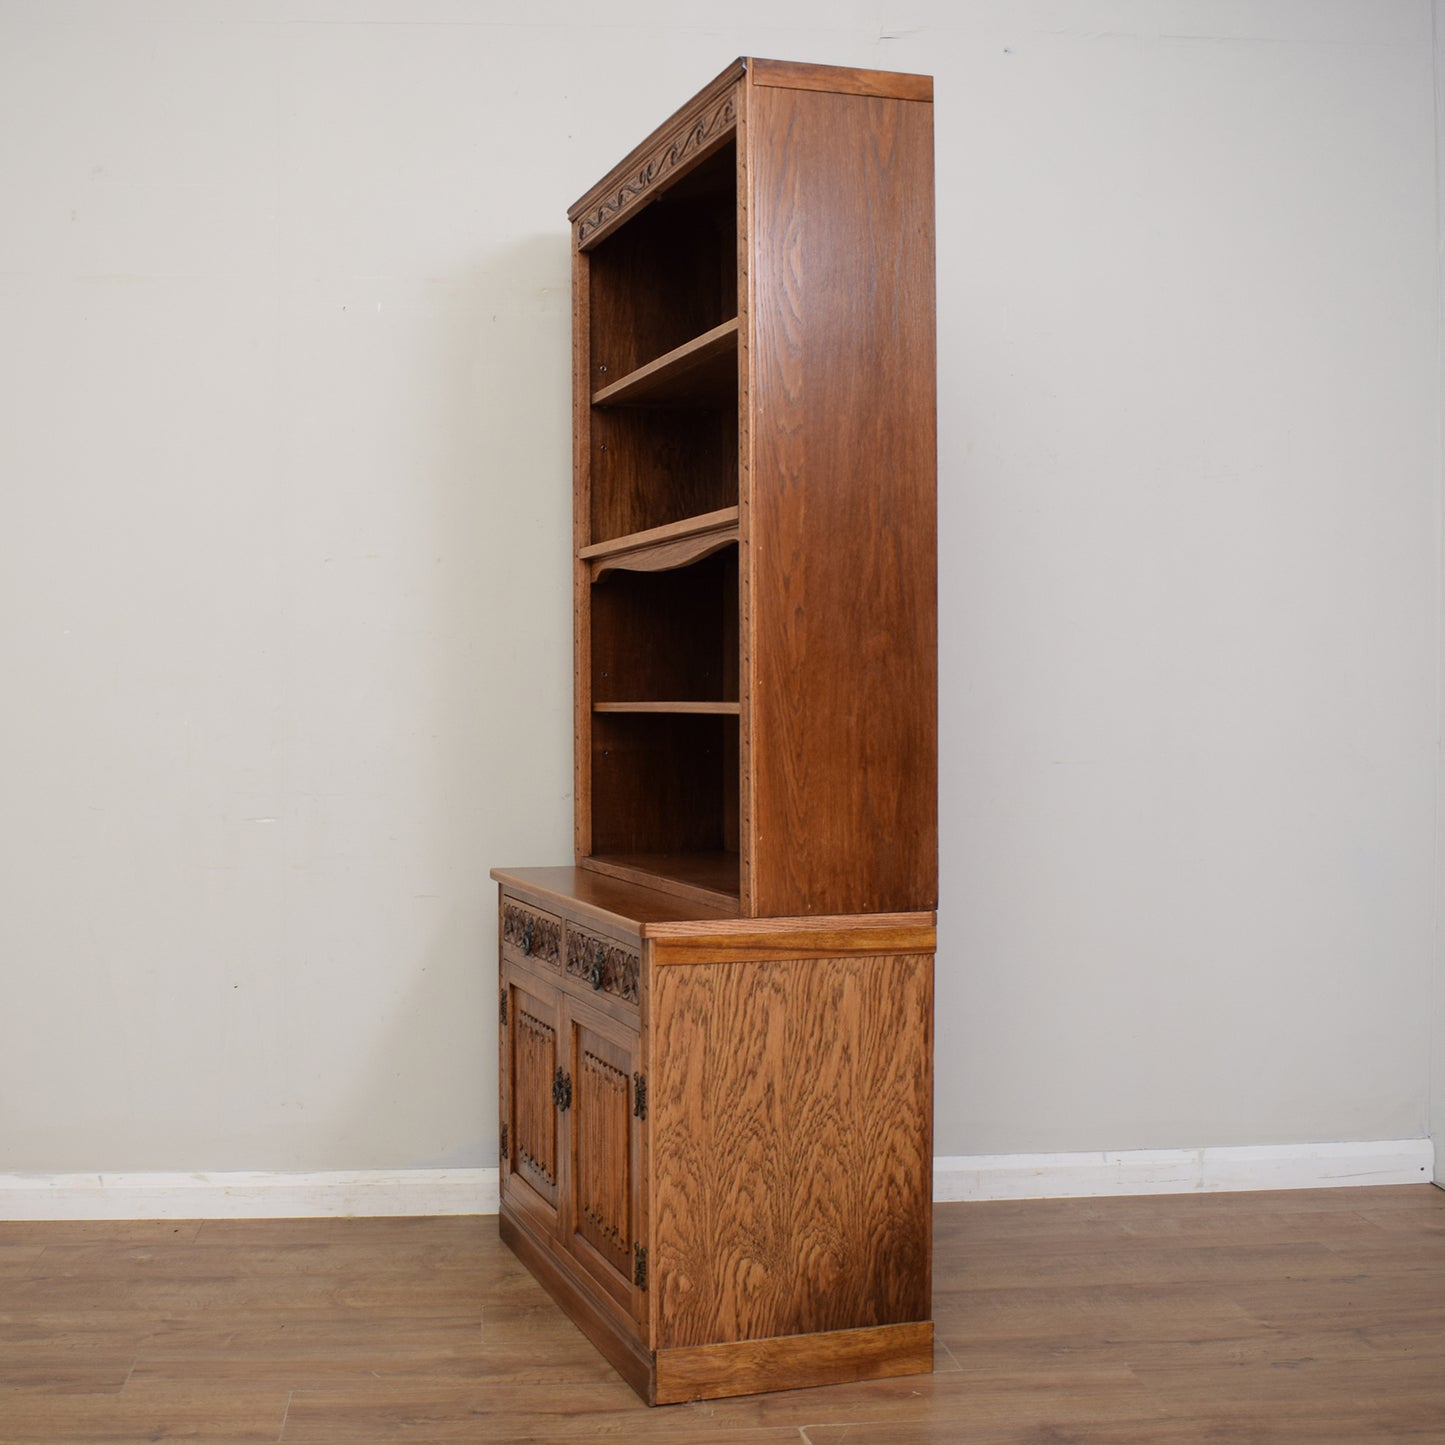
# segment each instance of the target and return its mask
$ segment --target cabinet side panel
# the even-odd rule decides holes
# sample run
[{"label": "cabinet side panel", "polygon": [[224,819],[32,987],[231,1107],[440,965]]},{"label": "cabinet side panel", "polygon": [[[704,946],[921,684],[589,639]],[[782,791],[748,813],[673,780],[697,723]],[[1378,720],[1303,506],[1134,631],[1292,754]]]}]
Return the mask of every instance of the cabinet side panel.
[{"label": "cabinet side panel", "polygon": [[751,821],[753,916],[931,909],[937,902],[936,463],[932,107],[926,103],[755,86],[749,91],[752,424],[749,597],[754,641],[750,678],[754,811]]},{"label": "cabinet side panel", "polygon": [[930,1304],[932,959],[926,954],[670,966],[652,970],[652,1078],[650,1099],[656,1349],[926,1321]]}]

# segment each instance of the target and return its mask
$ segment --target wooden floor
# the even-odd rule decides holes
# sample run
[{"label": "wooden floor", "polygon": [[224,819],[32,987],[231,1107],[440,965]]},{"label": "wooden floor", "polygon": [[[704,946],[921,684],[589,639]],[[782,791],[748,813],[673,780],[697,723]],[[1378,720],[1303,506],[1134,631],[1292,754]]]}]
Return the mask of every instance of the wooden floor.
[{"label": "wooden floor", "polygon": [[938,1206],[936,1213],[936,1371],[932,1376],[649,1410],[634,1397],[497,1240],[495,1218],[103,1224],[0,1224],[0,1440],[6,1444],[191,1438],[211,1442],[624,1442],[867,1445],[967,1442],[971,1445],[1177,1445],[1181,1442],[1445,1442],[1445,1191],[1419,1187]]}]

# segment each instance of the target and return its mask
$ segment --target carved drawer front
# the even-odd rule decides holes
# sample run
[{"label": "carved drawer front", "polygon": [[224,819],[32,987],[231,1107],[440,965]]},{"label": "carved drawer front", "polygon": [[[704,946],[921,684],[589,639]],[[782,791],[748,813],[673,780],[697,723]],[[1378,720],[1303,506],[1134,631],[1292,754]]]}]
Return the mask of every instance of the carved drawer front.
[{"label": "carved drawer front", "polygon": [[635,1005],[639,999],[640,959],[638,951],[616,940],[594,934],[568,923],[566,930],[566,973],[595,993],[605,994]]},{"label": "carved drawer front", "polygon": [[501,940],[504,954],[537,960],[560,969],[562,961],[563,926],[560,919],[516,899],[503,895],[501,918]]}]

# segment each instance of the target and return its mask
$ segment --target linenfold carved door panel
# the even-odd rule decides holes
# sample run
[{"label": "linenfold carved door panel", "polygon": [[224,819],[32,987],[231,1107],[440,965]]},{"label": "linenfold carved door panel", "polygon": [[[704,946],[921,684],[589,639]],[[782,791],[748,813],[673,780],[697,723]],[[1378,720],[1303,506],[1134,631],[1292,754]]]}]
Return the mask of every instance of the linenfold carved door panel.
[{"label": "linenfold carved door panel", "polygon": [[561,1081],[557,999],[513,972],[508,977],[508,1025],[510,1092],[508,1127],[509,1189],[516,1193],[519,1182],[555,1220],[558,1199],[561,1156],[558,1124]]},{"label": "linenfold carved door panel", "polygon": [[640,1112],[643,1097],[637,1033],[571,999],[564,1005],[568,1034],[569,1067],[573,1082],[572,1101],[565,1125],[570,1169],[562,1224],[570,1253],[605,1292],[628,1314],[640,1317],[646,1266],[639,1215]]}]

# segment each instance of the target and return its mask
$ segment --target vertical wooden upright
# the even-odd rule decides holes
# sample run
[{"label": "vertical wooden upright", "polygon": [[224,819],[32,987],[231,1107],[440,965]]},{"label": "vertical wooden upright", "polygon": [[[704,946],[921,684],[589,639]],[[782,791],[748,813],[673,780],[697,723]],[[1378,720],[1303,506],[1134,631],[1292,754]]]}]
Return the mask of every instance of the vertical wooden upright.
[{"label": "vertical wooden upright", "polygon": [[661,125],[573,207],[576,848],[572,867],[493,870],[502,887],[502,1232],[582,1328],[651,1404],[929,1369],[932,975],[937,878],[936,578],[932,86],[928,77],[741,59]]}]

